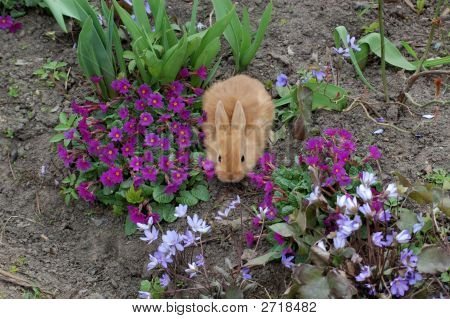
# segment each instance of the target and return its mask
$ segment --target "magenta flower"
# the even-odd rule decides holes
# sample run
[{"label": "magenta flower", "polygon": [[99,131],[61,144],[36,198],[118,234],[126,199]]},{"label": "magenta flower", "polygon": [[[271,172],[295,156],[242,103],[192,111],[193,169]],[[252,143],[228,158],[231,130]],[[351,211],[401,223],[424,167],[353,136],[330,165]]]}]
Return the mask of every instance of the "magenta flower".
[{"label": "magenta flower", "polygon": [[134,135],[137,131],[137,122],[135,118],[131,118],[130,120],[124,123],[123,129],[126,133],[130,135]]},{"label": "magenta flower", "polygon": [[76,168],[81,171],[85,171],[89,170],[92,166],[92,164],[88,161],[83,158],[84,157],[79,157],[76,162]]},{"label": "magenta flower", "polygon": [[145,140],[144,145],[146,146],[155,147],[159,145],[160,144],[160,140],[159,136],[153,133],[151,133],[145,136]]},{"label": "magenta flower", "polygon": [[163,151],[168,151],[170,148],[170,140],[167,138],[161,138],[159,142],[160,146]]},{"label": "magenta flower", "polygon": [[146,181],[156,182],[157,178],[157,172],[156,168],[149,166],[147,166],[141,169],[142,178]]},{"label": "magenta flower", "polygon": [[135,156],[130,160],[129,164],[132,169],[137,172],[141,170],[143,163],[143,162],[142,158]]},{"label": "magenta flower", "polygon": [[146,106],[147,106],[147,105],[146,101],[142,99],[139,99],[135,101],[135,107],[137,111],[144,111]]},{"label": "magenta flower", "polygon": [[118,114],[121,119],[124,120],[128,117],[129,113],[128,109],[124,107],[123,107],[118,110]]},{"label": "magenta flower", "polygon": [[140,115],[140,125],[145,127],[151,125],[154,121],[154,120],[151,114],[146,112],[145,112]]},{"label": "magenta flower", "polygon": [[114,167],[111,167],[110,169],[105,172],[101,175],[100,180],[103,185],[107,187],[111,187],[121,183],[123,180],[123,173],[122,169]]},{"label": "magenta flower", "polygon": [[148,105],[153,107],[159,109],[163,107],[162,98],[161,94],[157,93],[153,93],[151,94],[150,94],[147,101],[148,101]]},{"label": "magenta flower", "polygon": [[381,158],[381,153],[378,148],[377,146],[370,146],[369,148],[370,156],[372,159],[377,160]]},{"label": "magenta flower", "polygon": [[159,164],[158,162],[159,167],[162,171],[166,173],[171,169],[173,168],[173,164],[168,157],[163,155],[159,159]]},{"label": "magenta flower", "polygon": [[92,83],[97,84],[101,82],[103,78],[102,76],[95,75],[90,77],[91,82],[94,82]]},{"label": "magenta flower", "polygon": [[94,202],[96,198],[93,192],[92,192],[88,190],[89,186],[90,185],[86,182],[82,182],[79,186],[76,187],[76,190],[78,194],[80,197],[81,198],[89,202]]},{"label": "magenta flower", "polygon": [[207,79],[207,70],[206,66],[201,66],[196,72],[197,76],[201,77],[200,78],[200,79],[205,80]]},{"label": "magenta flower", "polygon": [[144,161],[148,163],[153,163],[154,159],[153,155],[151,151],[145,151],[143,157]]},{"label": "magenta flower", "polygon": [[139,96],[143,99],[144,98],[148,98],[152,92],[152,91],[148,85],[147,84],[143,84],[138,88],[137,92]]},{"label": "magenta flower", "polygon": [[184,100],[178,97],[175,97],[177,98],[172,97],[169,102],[168,109],[173,112],[178,113],[182,111],[184,109],[185,105]]},{"label": "magenta flower", "polygon": [[188,178],[188,174],[185,172],[181,170],[174,170],[176,171],[172,171],[171,176],[172,181],[175,183],[180,184]]},{"label": "magenta flower", "polygon": [[121,141],[122,137],[122,132],[119,128],[115,127],[113,127],[108,135],[111,139],[111,140],[116,142]]},{"label": "magenta flower", "polygon": [[253,248],[255,242],[255,238],[253,233],[251,231],[247,231],[249,232],[246,232],[245,236],[248,249],[249,248]]},{"label": "magenta flower", "polygon": [[140,211],[138,207],[132,206],[130,205],[127,207],[130,218],[131,221],[136,224],[138,223],[143,224],[147,224],[149,217],[145,215]]},{"label": "magenta flower", "polygon": [[111,84],[111,86],[113,89],[121,94],[127,94],[129,91],[131,87],[131,85],[127,79],[119,79],[117,80],[113,80]]},{"label": "magenta flower", "polygon": [[194,88],[193,91],[195,95],[200,96],[204,93],[204,90],[201,88]]},{"label": "magenta flower", "polygon": [[63,160],[65,168],[66,167],[68,167],[73,163],[74,159],[72,155],[64,148],[62,144],[58,144],[57,148],[58,156],[59,156],[61,160]]},{"label": "magenta flower", "polygon": [[278,233],[274,232],[274,239],[279,243],[277,244],[282,245],[284,242],[284,238]]},{"label": "magenta flower", "polygon": [[184,68],[180,70],[179,76],[180,78],[185,79],[189,77],[190,76],[190,72],[188,68]]},{"label": "magenta flower", "polygon": [[121,149],[122,155],[122,156],[126,157],[130,157],[134,155],[134,147],[131,143],[127,143],[123,145]]},{"label": "magenta flower", "polygon": [[0,16],[0,29],[5,30],[11,28],[14,22],[11,16]]},{"label": "magenta flower", "polygon": [[14,22],[9,28],[9,32],[14,33],[15,33],[20,30],[21,30],[23,25],[22,24],[21,22]]}]

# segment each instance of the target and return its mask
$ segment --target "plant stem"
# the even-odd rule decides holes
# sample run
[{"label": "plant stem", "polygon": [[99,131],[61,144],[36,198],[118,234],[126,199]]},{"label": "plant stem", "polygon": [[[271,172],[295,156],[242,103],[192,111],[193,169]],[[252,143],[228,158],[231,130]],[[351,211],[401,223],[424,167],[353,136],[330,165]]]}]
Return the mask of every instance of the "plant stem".
[{"label": "plant stem", "polygon": [[384,27],[384,16],[383,12],[384,8],[384,0],[378,0],[378,15],[380,32],[381,50],[381,72],[385,102],[387,103],[389,100],[387,82],[386,73],[385,52],[385,41],[384,36],[385,32]]},{"label": "plant stem", "polygon": [[424,54],[423,55],[420,60],[414,75],[418,74],[421,71],[423,64],[427,58],[429,53],[436,29],[438,28],[439,24],[437,21],[439,19],[440,15],[441,8],[443,3],[443,0],[437,0],[436,7],[434,15],[432,22],[432,25],[428,38]]}]

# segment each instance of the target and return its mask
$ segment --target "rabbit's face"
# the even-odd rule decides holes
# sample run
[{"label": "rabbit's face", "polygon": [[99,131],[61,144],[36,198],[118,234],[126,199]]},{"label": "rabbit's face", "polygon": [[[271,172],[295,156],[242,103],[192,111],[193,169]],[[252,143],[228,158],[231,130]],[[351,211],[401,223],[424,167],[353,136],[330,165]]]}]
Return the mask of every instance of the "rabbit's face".
[{"label": "rabbit's face", "polygon": [[246,129],[246,121],[244,112],[241,103],[237,102],[232,116],[231,123],[228,117],[221,102],[219,102],[216,109],[215,119],[216,139],[213,152],[211,159],[215,162],[215,171],[218,179],[224,182],[238,182],[242,180],[248,172],[247,158],[247,140],[245,135]]}]

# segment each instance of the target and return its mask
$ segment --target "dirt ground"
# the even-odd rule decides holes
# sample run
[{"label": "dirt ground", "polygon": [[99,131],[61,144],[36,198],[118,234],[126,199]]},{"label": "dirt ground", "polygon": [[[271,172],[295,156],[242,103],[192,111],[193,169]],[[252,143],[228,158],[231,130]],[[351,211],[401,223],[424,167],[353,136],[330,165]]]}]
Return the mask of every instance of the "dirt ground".
[{"label": "dirt ground", "polygon": [[[26,278],[49,293],[55,298],[136,298],[140,280],[146,277],[147,256],[151,247],[140,241],[137,235],[127,238],[123,232],[123,219],[114,217],[108,208],[81,202],[65,207],[58,185],[66,173],[48,141],[57,122],[59,111],[68,110],[71,99],[85,97],[87,86],[76,63],[76,52],[71,34],[62,34],[52,18],[37,11],[32,11],[19,20],[25,27],[16,34],[0,33],[0,268]],[[247,73],[263,81],[274,80],[281,71],[294,79],[298,69],[309,65],[316,55],[322,65],[327,63],[325,52],[333,46],[332,29],[339,25],[345,25],[351,34],[360,37],[362,27],[376,20],[376,10],[358,19],[357,9],[368,3],[364,1],[334,0],[274,0],[274,14],[265,41]],[[415,134],[406,134],[386,127],[384,134],[375,136],[371,133],[381,127],[368,119],[361,107],[343,114],[319,110],[313,114],[314,126],[319,129],[338,126],[350,130],[356,137],[360,146],[378,144],[383,154],[381,165],[385,178],[389,178],[389,172],[398,171],[413,179],[422,178],[427,167],[450,169],[450,111],[448,107],[442,107],[434,120],[422,124]],[[405,39],[419,52],[423,51],[430,25],[431,7],[419,17],[402,1],[386,4],[386,20],[387,36],[395,43]],[[192,209],[210,220],[219,207],[239,194],[247,206],[258,203],[258,192],[245,184],[225,185],[213,180],[211,184],[212,200]],[[375,108],[381,116],[403,128],[410,129],[422,121],[421,114],[434,113],[434,105],[423,109],[412,109],[413,115],[396,105],[386,105],[368,94],[367,98],[378,104]],[[224,227],[215,227],[212,237],[224,237],[230,232],[235,233],[231,241],[213,241],[205,247],[209,266],[222,265],[226,256],[236,261],[235,248],[239,234]],[[52,88],[32,74],[48,59],[68,62],[71,70],[66,92],[63,85]],[[281,296],[289,281],[289,273],[278,264],[272,264],[253,273],[255,279],[266,288],[271,297]],[[367,93],[350,65],[344,65],[339,82],[355,97]],[[433,79],[420,79],[411,92],[418,101],[432,100],[434,92]],[[395,97],[403,86],[406,75],[396,69],[388,68],[390,94]],[[168,0],[170,13],[182,22],[186,21],[190,6],[189,2]],[[0,298],[21,298],[24,292],[22,287],[0,280]],[[381,87],[377,59],[373,59],[364,73],[375,86]],[[246,0],[239,3],[249,7],[254,20],[262,14],[266,0]],[[231,75],[233,68],[232,59],[228,56],[217,77],[221,78]],[[200,17],[205,25],[208,20],[210,7],[202,4]],[[291,145],[281,142],[273,148],[281,155],[286,146],[298,150],[299,145]],[[8,95],[8,89],[11,85],[19,88],[19,96],[15,98]],[[246,297],[268,297],[261,289]],[[447,16],[443,28],[446,36],[450,29],[450,20]],[[45,166],[45,174],[40,176],[41,166]],[[56,31],[55,39],[51,39],[51,31]],[[448,47],[449,38],[442,45]],[[446,92],[446,99],[450,99],[450,92]],[[432,55],[444,52],[431,51]],[[443,40],[436,36],[436,43]]]}]

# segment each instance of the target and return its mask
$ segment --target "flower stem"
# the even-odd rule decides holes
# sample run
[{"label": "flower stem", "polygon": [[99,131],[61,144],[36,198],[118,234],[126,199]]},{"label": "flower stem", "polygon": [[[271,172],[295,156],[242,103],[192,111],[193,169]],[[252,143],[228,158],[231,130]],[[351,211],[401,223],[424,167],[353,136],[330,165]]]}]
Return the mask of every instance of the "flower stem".
[{"label": "flower stem", "polygon": [[384,32],[385,34],[384,25],[384,16],[383,12],[384,8],[384,1],[382,0],[378,0],[378,15],[380,32],[381,50],[381,72],[385,102],[387,103],[389,100],[387,82],[386,73],[385,52],[385,43]]},{"label": "flower stem", "polygon": [[439,25],[438,19],[440,19],[440,13],[443,2],[443,0],[438,0],[436,4],[436,7],[434,15],[432,22],[432,26],[430,31],[425,49],[425,51],[421,58],[419,62],[416,70],[414,74],[415,75],[419,73],[421,71],[423,64],[427,58],[429,53],[434,36],[435,32]]}]

